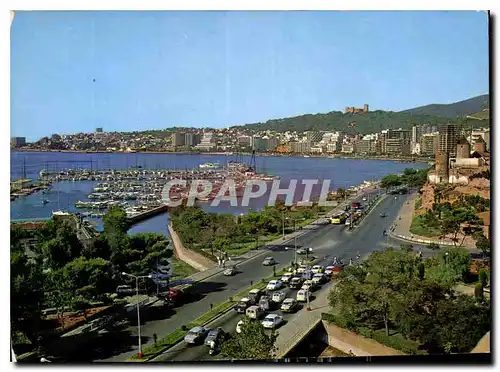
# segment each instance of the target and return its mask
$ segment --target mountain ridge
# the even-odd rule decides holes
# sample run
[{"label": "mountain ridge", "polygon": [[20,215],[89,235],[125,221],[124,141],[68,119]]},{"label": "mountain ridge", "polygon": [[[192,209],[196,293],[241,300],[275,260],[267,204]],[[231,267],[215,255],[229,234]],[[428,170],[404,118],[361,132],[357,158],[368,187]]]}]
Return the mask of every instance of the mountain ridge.
[{"label": "mountain ridge", "polygon": [[480,112],[485,108],[489,108],[489,94],[485,94],[448,104],[441,104],[435,103],[417,107],[401,111],[399,113],[422,114],[432,115],[451,118],[461,117],[475,113]]}]

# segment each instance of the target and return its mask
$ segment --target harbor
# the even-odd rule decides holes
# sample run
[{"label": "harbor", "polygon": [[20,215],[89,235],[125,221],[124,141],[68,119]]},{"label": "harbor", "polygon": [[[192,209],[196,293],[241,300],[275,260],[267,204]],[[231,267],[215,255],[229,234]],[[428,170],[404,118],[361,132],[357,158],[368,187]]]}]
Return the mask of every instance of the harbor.
[{"label": "harbor", "polygon": [[[210,195],[200,199],[201,202],[212,200],[216,197],[225,181],[229,179],[235,183],[238,196],[242,196],[247,182],[253,180],[271,181],[279,177],[257,173],[253,167],[240,162],[229,162],[224,166],[217,162],[201,163],[197,168],[189,169],[143,169],[139,165],[129,169],[112,169],[108,170],[86,169],[65,169],[54,171],[43,169],[39,172],[39,183],[43,183],[45,188],[50,190],[57,183],[69,183],[92,182],[92,189],[86,196],[72,205],[82,217],[100,219],[111,207],[118,206],[123,208],[132,223],[143,220],[149,216],[165,212],[162,192],[166,184],[171,181],[186,181],[186,186],[175,186],[170,189],[170,200],[183,200],[187,199],[191,183],[196,180],[202,180],[210,182],[213,186]],[[51,214],[60,214],[65,212],[59,208]],[[47,204],[47,200],[42,198],[40,203]],[[42,190],[41,186],[29,190]],[[32,192],[19,195],[28,195]]]}]

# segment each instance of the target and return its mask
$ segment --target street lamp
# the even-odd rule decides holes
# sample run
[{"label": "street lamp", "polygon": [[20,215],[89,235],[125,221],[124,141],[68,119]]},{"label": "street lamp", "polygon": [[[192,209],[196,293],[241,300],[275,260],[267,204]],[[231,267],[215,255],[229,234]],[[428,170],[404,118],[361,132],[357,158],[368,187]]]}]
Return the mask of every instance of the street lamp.
[{"label": "street lamp", "polygon": [[122,272],[123,277],[124,276],[128,276],[136,279],[136,287],[137,307],[138,331],[138,349],[139,347],[138,356],[142,358],[142,349],[141,336],[140,319],[140,315],[139,294],[139,279],[145,278],[149,278],[153,277],[150,275],[142,276],[138,276],[124,272]]}]

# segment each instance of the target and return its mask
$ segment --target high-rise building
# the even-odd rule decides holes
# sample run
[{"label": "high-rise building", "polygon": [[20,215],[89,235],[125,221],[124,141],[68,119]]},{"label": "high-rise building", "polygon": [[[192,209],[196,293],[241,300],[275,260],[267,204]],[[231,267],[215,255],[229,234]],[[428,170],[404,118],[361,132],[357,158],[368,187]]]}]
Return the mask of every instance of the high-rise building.
[{"label": "high-rise building", "polygon": [[191,147],[193,147],[199,144],[200,142],[200,135],[196,133],[185,133],[184,140],[184,145]]},{"label": "high-rise building", "polygon": [[456,148],[457,142],[459,138],[459,132],[457,124],[447,123],[449,124],[440,124],[439,127],[439,149],[438,147],[439,152],[448,153],[453,158],[456,154]]},{"label": "high-rise building", "polygon": [[258,152],[266,152],[268,149],[268,140],[267,138],[263,138],[259,136],[253,136],[253,147],[252,149]]},{"label": "high-rise building", "polygon": [[421,140],[421,154],[424,155],[433,156],[437,153],[438,149],[439,141],[438,132],[434,132],[436,133],[426,133],[422,135]]},{"label": "high-rise building", "polygon": [[241,147],[252,147],[253,143],[252,138],[251,136],[243,135],[237,138],[238,145]]},{"label": "high-rise building", "polygon": [[171,137],[172,141],[172,146],[176,147],[183,146],[184,146],[185,142],[185,138],[184,133],[178,132],[174,132]]},{"label": "high-rise building", "polygon": [[388,129],[383,131],[381,135],[381,152],[385,154],[400,155],[411,155],[411,134],[410,130],[405,130],[401,129],[395,130]]},{"label": "high-rise building", "polygon": [[205,133],[204,133],[200,143],[196,146],[197,149],[205,151],[209,151],[213,149],[216,146],[214,137],[212,132],[207,132]]},{"label": "high-rise building", "polygon": [[25,137],[12,137],[11,140],[11,147],[16,148],[24,146],[26,144],[26,140]]}]

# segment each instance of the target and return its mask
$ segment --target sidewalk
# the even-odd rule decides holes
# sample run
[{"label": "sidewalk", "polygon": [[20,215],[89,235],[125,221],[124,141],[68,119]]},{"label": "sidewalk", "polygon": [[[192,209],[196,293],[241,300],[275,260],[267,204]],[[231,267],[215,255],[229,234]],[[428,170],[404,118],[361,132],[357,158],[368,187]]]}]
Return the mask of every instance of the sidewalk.
[{"label": "sidewalk", "polygon": [[[444,238],[444,239],[428,237],[412,234],[410,231],[415,208],[415,203],[417,194],[415,193],[409,197],[407,201],[402,207],[399,213],[398,218],[389,232],[389,236],[411,242],[426,244],[435,243],[440,245],[455,246],[452,240],[448,238]],[[476,251],[474,241],[468,241],[466,238],[462,247],[467,248],[465,249]],[[463,237],[459,237],[460,242]]]}]

